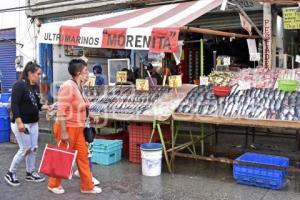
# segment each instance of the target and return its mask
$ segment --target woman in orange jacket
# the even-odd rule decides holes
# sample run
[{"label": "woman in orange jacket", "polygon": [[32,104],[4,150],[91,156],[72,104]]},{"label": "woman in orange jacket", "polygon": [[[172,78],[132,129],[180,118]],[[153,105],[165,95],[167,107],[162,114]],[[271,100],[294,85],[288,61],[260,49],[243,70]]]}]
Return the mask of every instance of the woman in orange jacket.
[{"label": "woman in orange jacket", "polygon": [[[80,59],[74,59],[69,62],[68,70],[72,78],[63,83],[58,94],[58,103],[57,120],[54,126],[54,134],[57,142],[61,141],[66,144],[68,142],[71,148],[78,151],[76,160],[80,177],[80,188],[82,193],[89,193],[96,194],[102,192],[101,188],[93,185],[92,176],[89,165],[88,154],[88,147],[87,147],[83,132],[87,116],[87,110],[89,106],[89,102],[83,92],[83,84],[87,81],[89,73],[86,62]],[[50,178],[48,184],[48,189],[55,194],[63,194],[65,191],[61,185],[61,179],[54,178]]]}]

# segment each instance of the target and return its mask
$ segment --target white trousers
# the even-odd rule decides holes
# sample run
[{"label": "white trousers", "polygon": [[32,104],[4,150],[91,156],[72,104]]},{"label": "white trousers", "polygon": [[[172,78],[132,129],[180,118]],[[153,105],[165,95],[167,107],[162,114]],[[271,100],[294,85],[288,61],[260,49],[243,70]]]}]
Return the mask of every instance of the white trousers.
[{"label": "white trousers", "polygon": [[29,134],[28,135],[23,133],[24,132],[19,132],[18,128],[16,123],[11,123],[11,128],[13,132],[14,133],[19,146],[19,150],[18,151],[15,155],[12,161],[9,171],[13,173],[16,173],[17,169],[20,164],[24,159],[25,157],[26,165],[26,171],[30,173],[34,171],[35,171],[35,167],[36,153],[38,146],[38,141],[39,129],[38,122],[34,123],[25,124],[25,126],[28,130]]}]

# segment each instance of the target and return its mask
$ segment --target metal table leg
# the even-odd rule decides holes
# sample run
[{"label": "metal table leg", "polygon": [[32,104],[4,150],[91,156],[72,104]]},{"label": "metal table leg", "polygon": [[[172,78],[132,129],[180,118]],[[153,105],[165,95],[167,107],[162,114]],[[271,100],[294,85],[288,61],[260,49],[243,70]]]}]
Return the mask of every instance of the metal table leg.
[{"label": "metal table leg", "polygon": [[174,120],[171,120],[171,149],[172,147],[171,154],[171,163],[170,161],[172,170],[173,173],[175,169],[174,162],[175,158],[174,151],[176,139],[175,138],[175,128],[176,128],[174,124],[175,123]]},{"label": "metal table leg", "polygon": [[255,141],[255,127],[252,127],[252,143],[256,142]]},{"label": "metal table leg", "polygon": [[204,126],[205,125],[201,124],[201,155],[203,156],[205,152],[203,151],[205,150],[204,143],[205,134],[204,131]]},{"label": "metal table leg", "polygon": [[172,171],[169,159],[166,148],[164,140],[162,131],[161,130],[160,124],[158,121],[156,124],[156,128],[157,127],[161,142],[161,145],[162,143],[165,158],[169,172],[172,173]]},{"label": "metal table leg", "polygon": [[215,140],[217,146],[218,143],[218,125],[216,125],[214,126],[215,130]]},{"label": "metal table leg", "polygon": [[249,129],[250,128],[246,127],[245,141],[245,148],[249,147],[248,146],[248,141]]}]

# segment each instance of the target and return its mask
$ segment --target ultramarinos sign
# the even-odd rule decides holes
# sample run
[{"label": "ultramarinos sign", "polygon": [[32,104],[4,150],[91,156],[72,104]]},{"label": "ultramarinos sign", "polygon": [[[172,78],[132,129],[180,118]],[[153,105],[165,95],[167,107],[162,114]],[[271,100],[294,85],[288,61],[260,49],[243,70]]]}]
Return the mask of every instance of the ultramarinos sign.
[{"label": "ultramarinos sign", "polygon": [[110,28],[106,29],[98,28],[100,29],[87,30],[91,28],[83,28],[61,26],[58,33],[42,32],[40,34],[40,42],[45,43],[57,44],[62,45],[81,46],[99,48],[126,49],[130,49],[149,50],[153,52],[176,52],[178,47],[179,28],[131,28],[127,29],[121,28]]}]

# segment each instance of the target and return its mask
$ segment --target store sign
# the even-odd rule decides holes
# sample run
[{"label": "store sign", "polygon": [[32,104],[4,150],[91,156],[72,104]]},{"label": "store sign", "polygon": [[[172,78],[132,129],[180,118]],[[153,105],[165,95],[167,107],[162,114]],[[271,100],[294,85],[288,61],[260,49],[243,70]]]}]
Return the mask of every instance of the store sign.
[{"label": "store sign", "polygon": [[260,61],[261,57],[260,53],[251,53],[250,55],[250,59],[248,60],[253,61]]},{"label": "store sign", "polygon": [[178,43],[179,29],[165,28],[166,29],[160,28],[152,28],[154,29],[148,28],[149,29],[135,28],[125,29],[107,28],[109,29],[104,29],[103,34],[102,48],[123,49],[128,49],[149,50],[152,52],[177,52]]},{"label": "store sign", "polygon": [[141,91],[149,91],[149,81],[145,79],[136,79],[136,90]]},{"label": "store sign", "polygon": [[283,8],[283,17],[284,25],[284,29],[300,29],[300,12],[297,11],[298,8],[296,7],[293,7],[289,8]]},{"label": "store sign", "polygon": [[127,72],[125,71],[118,71],[116,75],[116,79],[117,83],[123,83],[127,82]]},{"label": "store sign", "polygon": [[249,21],[240,13],[239,16],[240,16],[241,26],[250,34],[248,35],[252,35],[252,27]]},{"label": "store sign", "polygon": [[182,79],[181,75],[172,75],[174,76],[169,76],[169,87],[176,88],[181,87],[182,85]]},{"label": "store sign", "polygon": [[295,62],[300,63],[300,55],[296,55],[296,57]]},{"label": "store sign", "polygon": [[270,3],[264,3],[264,11],[263,30],[263,34],[264,38],[263,45],[263,67],[266,68],[270,69],[272,66],[272,58],[271,54],[272,40],[272,22],[271,7]]},{"label": "store sign", "polygon": [[39,42],[44,43],[64,45],[75,46],[79,46],[99,48],[121,49],[125,49],[148,50],[152,52],[177,52],[178,46],[179,28],[103,28],[81,27],[61,26],[58,31],[54,31],[50,28],[41,29],[39,38]]}]

